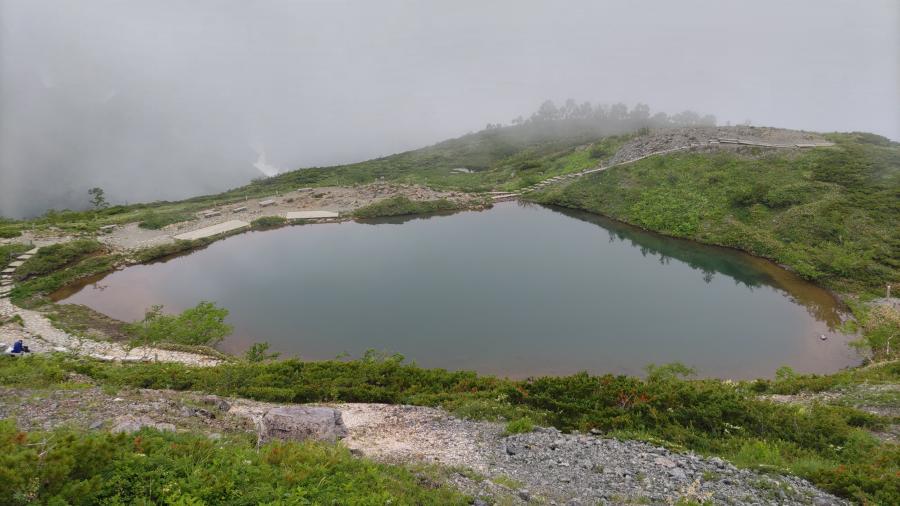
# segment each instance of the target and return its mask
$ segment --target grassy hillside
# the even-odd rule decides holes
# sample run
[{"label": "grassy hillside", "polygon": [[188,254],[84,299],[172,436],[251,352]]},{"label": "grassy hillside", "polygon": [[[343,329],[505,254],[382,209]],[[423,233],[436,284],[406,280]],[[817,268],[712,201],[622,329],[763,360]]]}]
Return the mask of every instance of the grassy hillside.
[{"label": "grassy hillside", "polygon": [[685,153],[654,157],[577,180],[565,186],[555,187],[533,197],[535,201],[595,212],[665,234],[744,250],[788,266],[804,277],[842,292],[883,292],[884,283],[900,281],[900,145],[869,134],[835,134],[828,137],[838,145],[801,152]]},{"label": "grassy hillside", "polygon": [[195,212],[216,205],[296,190],[301,187],[357,185],[382,180],[393,182],[420,184],[443,190],[477,191],[516,189],[548,177],[588,168],[611,156],[628,136],[610,136],[617,131],[573,120],[563,121],[487,129],[420,149],[348,165],[309,168],[292,171],[271,178],[256,180],[247,185],[218,194],[197,197],[177,202],[159,202],[112,207],[96,211],[51,211],[36,219],[19,221],[0,218],[0,237],[14,237],[27,228],[45,229],[52,226],[74,233],[94,233],[103,225],[139,222],[146,228],[160,228],[168,224],[189,219]]},{"label": "grassy hillside", "polygon": [[[655,157],[578,180],[533,196],[534,200],[598,213],[666,234],[742,249],[787,265],[805,277],[842,292],[879,292],[885,283],[900,280],[900,235],[900,145],[870,134],[832,134],[837,146],[804,151],[684,153]],[[515,190],[546,178],[591,167],[611,157],[634,134],[618,135],[573,120],[488,129],[417,150],[349,165],[297,170],[216,195],[197,197],[183,201],[117,206],[98,211],[52,212],[32,221],[0,221],[1,235],[17,235],[22,229],[57,227],[71,233],[92,233],[103,225],[138,221],[151,229],[189,218],[194,212],[214,205],[320,185],[349,185],[383,180],[464,191]]]}]

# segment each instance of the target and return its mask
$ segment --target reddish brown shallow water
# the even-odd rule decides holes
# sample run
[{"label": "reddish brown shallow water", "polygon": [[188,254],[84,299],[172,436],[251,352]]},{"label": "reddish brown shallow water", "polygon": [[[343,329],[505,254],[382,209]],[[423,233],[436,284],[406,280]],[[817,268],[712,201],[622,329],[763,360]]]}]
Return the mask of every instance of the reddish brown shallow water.
[{"label": "reddish brown shallow water", "polygon": [[639,374],[648,363],[682,362],[696,367],[701,375],[738,378],[770,376],[783,364],[805,372],[832,372],[860,361],[836,328],[840,321],[839,305],[831,294],[764,260],[731,251],[663,237],[584,213],[506,203],[487,211],[391,222],[326,224],[236,235],[192,254],[160,263],[128,268],[59,295],[67,302],[84,304],[121,320],[136,320],[152,304],[162,304],[172,312],[210,299],[230,309],[235,334],[221,345],[227,351],[240,351],[254,341],[268,341],[276,351],[309,359],[329,359],[343,353],[358,356],[368,349],[398,352],[424,366],[463,369],[517,377],[582,371]]}]

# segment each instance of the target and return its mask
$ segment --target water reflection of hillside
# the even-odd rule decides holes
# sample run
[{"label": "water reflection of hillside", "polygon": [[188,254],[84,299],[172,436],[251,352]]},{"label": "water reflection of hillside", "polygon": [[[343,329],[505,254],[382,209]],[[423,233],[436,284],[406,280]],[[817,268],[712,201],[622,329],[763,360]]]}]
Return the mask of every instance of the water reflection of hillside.
[{"label": "water reflection of hillside", "polygon": [[643,256],[657,256],[660,263],[666,266],[674,259],[698,271],[708,284],[718,273],[733,279],[735,283],[752,289],[764,286],[773,287],[805,307],[811,316],[826,323],[831,331],[841,323],[841,305],[831,293],[766,260],[725,248],[703,245],[690,241],[668,237],[650,232],[591,213],[557,207],[547,207],[553,211],[578,220],[594,224],[606,230],[611,242],[618,241],[626,242],[638,249]]}]

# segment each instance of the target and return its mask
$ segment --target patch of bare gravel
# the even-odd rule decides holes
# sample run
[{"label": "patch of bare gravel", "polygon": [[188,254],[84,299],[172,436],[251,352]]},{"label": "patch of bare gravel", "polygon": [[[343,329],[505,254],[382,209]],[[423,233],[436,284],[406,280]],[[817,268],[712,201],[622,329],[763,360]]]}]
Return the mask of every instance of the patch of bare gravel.
[{"label": "patch of bare gravel", "polygon": [[745,149],[735,145],[708,143],[723,138],[777,145],[789,145],[827,142],[819,133],[764,127],[735,126],[733,127],[687,127],[655,130],[646,135],[639,136],[625,144],[609,161],[609,165],[625,162],[656,152],[698,144],[702,145],[708,150],[731,149]]}]

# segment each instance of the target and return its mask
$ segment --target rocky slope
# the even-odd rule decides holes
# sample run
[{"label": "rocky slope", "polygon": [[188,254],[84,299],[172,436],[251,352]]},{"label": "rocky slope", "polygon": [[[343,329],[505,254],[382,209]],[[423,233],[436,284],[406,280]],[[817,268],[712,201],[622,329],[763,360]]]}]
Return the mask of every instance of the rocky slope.
[{"label": "rocky slope", "polygon": [[738,144],[720,143],[720,139],[785,147],[820,145],[832,145],[818,133],[766,127],[734,126],[736,127],[689,127],[654,130],[648,134],[639,136],[622,146],[609,161],[608,166],[636,159],[657,152],[686,146],[699,144],[710,150],[723,149],[737,149],[744,146]]},{"label": "rocky slope", "polygon": [[[339,416],[299,407],[217,397],[197,393],[148,390],[124,390],[113,394],[88,384],[85,378],[72,377],[70,382],[83,388],[27,391],[0,389],[0,418],[15,418],[23,429],[49,429],[63,424],[91,430],[133,431],[145,426],[163,430],[188,430],[204,432],[214,439],[229,433],[255,432],[264,441],[294,425],[314,436],[328,441],[345,436],[342,443],[356,453],[391,463],[439,465],[444,479],[477,498],[476,504],[506,503],[511,504],[671,504],[679,500],[712,501],[717,504],[846,504],[843,500],[822,492],[800,478],[743,471],[720,459],[680,453],[638,441],[621,441],[592,434],[563,434],[553,428],[540,428],[525,434],[505,435],[501,424],[458,419],[439,409],[398,405],[366,404],[341,404],[330,406]],[[279,430],[272,429],[276,417]]]}]

